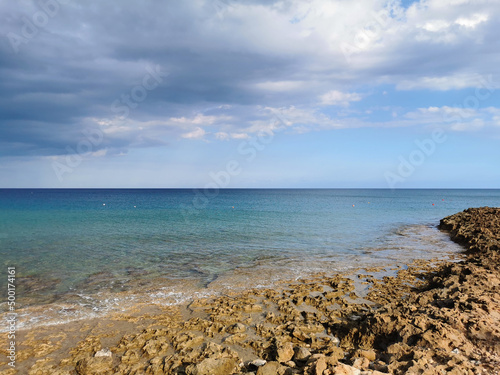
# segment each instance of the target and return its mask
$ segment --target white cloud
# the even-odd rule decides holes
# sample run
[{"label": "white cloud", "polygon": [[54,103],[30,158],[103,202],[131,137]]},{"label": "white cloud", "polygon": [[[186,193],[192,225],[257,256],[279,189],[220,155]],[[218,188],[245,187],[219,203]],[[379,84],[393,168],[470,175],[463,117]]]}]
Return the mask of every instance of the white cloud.
[{"label": "white cloud", "polygon": [[215,134],[215,138],[219,140],[228,140],[229,138],[229,134],[225,132],[216,132]]},{"label": "white cloud", "polygon": [[95,157],[102,157],[107,155],[108,151],[108,149],[102,149],[91,153],[92,156]]},{"label": "white cloud", "polygon": [[255,84],[255,87],[262,90],[268,91],[283,92],[300,89],[308,84],[308,82],[300,81],[268,81]]},{"label": "white cloud", "polygon": [[432,32],[437,32],[442,31],[449,28],[450,27],[450,23],[443,20],[435,20],[427,22],[425,24],[421,26],[423,29]]},{"label": "white cloud", "polygon": [[231,133],[231,138],[236,139],[246,139],[250,137],[248,134],[244,133]]},{"label": "white cloud", "polygon": [[351,102],[356,102],[361,100],[362,96],[357,93],[345,93],[336,90],[332,90],[320,96],[321,105],[328,105],[348,107]]},{"label": "white cloud", "polygon": [[486,127],[497,126],[499,118],[497,116],[500,112],[500,108],[493,107],[477,109],[472,108],[456,107],[442,106],[444,107],[436,107],[420,108],[415,111],[408,112],[403,116],[412,124],[416,126],[421,125],[428,125],[445,126],[454,131],[476,131]]},{"label": "white cloud", "polygon": [[461,17],[456,20],[455,23],[465,27],[474,29],[476,26],[488,20],[488,16],[484,14],[474,14],[473,16],[468,18],[464,17]]},{"label": "white cloud", "polygon": [[191,118],[182,117],[178,118],[170,118],[169,121],[170,122],[174,124],[179,124],[183,126],[188,125],[198,125],[202,126],[211,125],[221,118],[219,118],[215,116],[206,116],[202,114],[197,114],[197,115]]},{"label": "white cloud", "polygon": [[236,133],[217,132],[216,134],[215,132],[215,138],[219,140],[239,139],[246,139],[250,138],[250,135],[247,133],[242,132]]},{"label": "white cloud", "polygon": [[460,73],[459,74],[443,76],[436,76],[432,77],[428,76],[419,77],[412,80],[403,80],[395,86],[399,90],[407,90],[405,91],[413,90],[428,89],[437,91],[460,90],[458,89],[484,87],[488,84],[487,82],[488,78],[475,73],[466,74]]},{"label": "white cloud", "polygon": [[450,128],[455,131],[475,131],[480,129],[486,125],[482,119],[474,119],[474,120],[467,122],[457,122],[452,124]]},{"label": "white cloud", "polygon": [[192,131],[181,135],[182,138],[191,139],[201,139],[206,135],[206,131],[203,129],[199,127],[197,127]]}]

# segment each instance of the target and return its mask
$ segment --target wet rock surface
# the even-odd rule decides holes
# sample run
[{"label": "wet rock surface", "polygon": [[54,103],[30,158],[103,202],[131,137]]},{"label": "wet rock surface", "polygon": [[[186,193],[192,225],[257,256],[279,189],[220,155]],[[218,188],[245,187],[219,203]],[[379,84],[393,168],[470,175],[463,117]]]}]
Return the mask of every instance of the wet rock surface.
[{"label": "wet rock surface", "polygon": [[[371,273],[381,270],[360,270],[354,275],[319,276],[290,283],[280,289],[259,289],[208,299],[197,300],[186,306],[173,307],[154,314],[113,316],[108,321],[73,331],[56,327],[44,330],[37,336],[35,332],[25,334],[18,353],[18,368],[8,370],[4,361],[0,367],[7,374],[184,374],[189,375],[216,374],[307,374],[322,375],[345,374],[363,375],[398,374],[497,374],[500,367],[500,282],[499,273],[500,209],[491,208],[470,209],[443,219],[439,228],[449,232],[452,239],[464,245],[466,251],[459,261],[447,262],[418,261],[400,269],[397,275],[374,278]],[[356,283],[370,286],[369,294],[357,297]],[[70,336],[79,341],[68,347],[63,346]]]}]

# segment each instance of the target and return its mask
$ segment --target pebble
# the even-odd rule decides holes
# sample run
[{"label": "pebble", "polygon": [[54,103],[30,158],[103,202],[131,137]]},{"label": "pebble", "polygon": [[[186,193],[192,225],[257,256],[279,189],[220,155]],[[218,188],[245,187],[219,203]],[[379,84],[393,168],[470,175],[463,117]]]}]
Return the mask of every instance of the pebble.
[{"label": "pebble", "polygon": [[251,362],[249,362],[249,364],[254,366],[259,367],[264,366],[267,362],[266,360],[260,359],[256,359]]},{"label": "pebble", "polygon": [[105,348],[107,349],[102,349],[96,352],[94,356],[95,357],[112,357],[112,353],[109,349]]}]

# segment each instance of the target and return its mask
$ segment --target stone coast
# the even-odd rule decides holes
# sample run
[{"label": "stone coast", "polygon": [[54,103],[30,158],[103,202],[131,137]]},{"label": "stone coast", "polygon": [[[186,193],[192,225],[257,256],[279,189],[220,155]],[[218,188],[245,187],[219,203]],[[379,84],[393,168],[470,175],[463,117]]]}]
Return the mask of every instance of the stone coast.
[{"label": "stone coast", "polygon": [[188,305],[118,315],[103,320],[56,327],[25,333],[18,354],[17,369],[8,369],[5,362],[0,363],[1,374],[89,374],[167,374],[212,375],[247,374],[262,375],[306,374],[323,375],[343,374],[364,375],[397,374],[498,374],[500,367],[500,209],[484,207],[472,209],[441,219],[440,229],[449,232],[452,239],[464,246],[464,253],[449,261],[420,261],[404,266],[392,273],[378,269],[363,269],[347,275],[326,275],[295,281],[273,289],[258,289],[194,301]]}]

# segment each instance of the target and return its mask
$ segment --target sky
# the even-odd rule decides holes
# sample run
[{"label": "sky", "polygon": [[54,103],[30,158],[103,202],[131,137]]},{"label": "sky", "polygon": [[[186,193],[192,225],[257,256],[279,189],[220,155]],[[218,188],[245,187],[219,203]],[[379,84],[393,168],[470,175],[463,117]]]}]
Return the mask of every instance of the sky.
[{"label": "sky", "polygon": [[0,0],[0,187],[9,188],[126,188],[236,188],[240,187],[339,188],[500,188],[500,2],[496,0],[245,0],[154,0],[136,1]]}]

